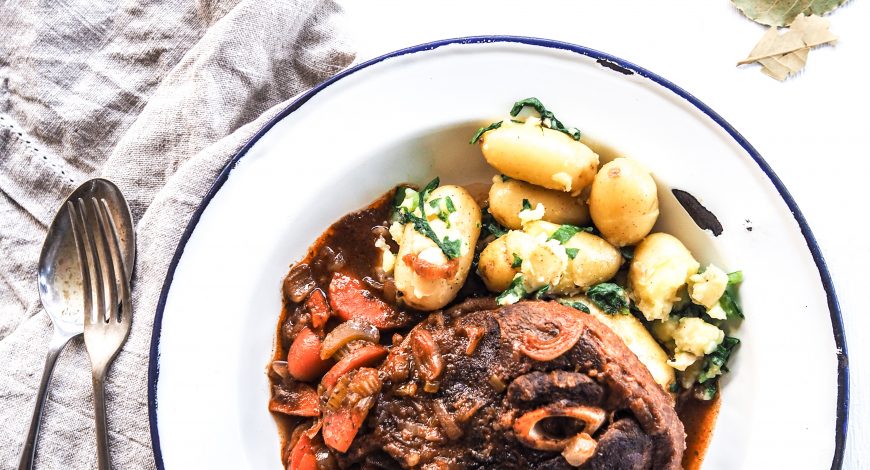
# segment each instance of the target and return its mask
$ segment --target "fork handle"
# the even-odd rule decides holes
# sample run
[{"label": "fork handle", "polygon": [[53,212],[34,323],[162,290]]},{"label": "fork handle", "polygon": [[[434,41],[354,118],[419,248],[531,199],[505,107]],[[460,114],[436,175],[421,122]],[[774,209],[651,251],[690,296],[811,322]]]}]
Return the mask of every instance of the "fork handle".
[{"label": "fork handle", "polygon": [[50,343],[46,358],[41,380],[37,394],[35,406],[27,436],[21,451],[18,470],[28,470],[32,469],[34,461],[36,448],[36,444],[40,426],[43,408],[48,394],[47,391],[50,383],[57,358],[64,347],[73,336],[65,335],[56,329]]},{"label": "fork handle", "polygon": [[112,467],[109,449],[106,415],[107,413],[105,395],[105,379],[107,367],[94,367],[92,376],[94,397],[94,403],[98,470],[111,470]]}]

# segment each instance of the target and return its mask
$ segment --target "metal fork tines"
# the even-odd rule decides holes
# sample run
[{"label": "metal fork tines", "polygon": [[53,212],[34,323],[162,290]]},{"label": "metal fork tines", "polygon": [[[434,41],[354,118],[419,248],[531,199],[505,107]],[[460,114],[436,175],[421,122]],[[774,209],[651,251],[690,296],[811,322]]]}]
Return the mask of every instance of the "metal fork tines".
[{"label": "metal fork tines", "polygon": [[121,246],[116,225],[106,200],[91,198],[89,202],[80,198],[67,204],[73,228],[73,233],[82,271],[84,306],[84,339],[91,363],[94,394],[96,431],[97,435],[98,466],[100,470],[109,470],[111,466],[108,444],[104,387],[106,372],[126,339],[132,323],[132,307],[128,272],[121,254]]}]

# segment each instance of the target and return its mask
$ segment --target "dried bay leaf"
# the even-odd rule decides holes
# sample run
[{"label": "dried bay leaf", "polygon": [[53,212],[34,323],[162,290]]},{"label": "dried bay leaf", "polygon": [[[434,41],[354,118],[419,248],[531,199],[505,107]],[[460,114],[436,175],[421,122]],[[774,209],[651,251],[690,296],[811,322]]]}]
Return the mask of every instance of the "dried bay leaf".
[{"label": "dried bay leaf", "polygon": [[767,26],[788,26],[801,14],[822,16],[832,11],[848,0],[731,0],[735,7],[751,20]]},{"label": "dried bay leaf", "polygon": [[812,47],[836,41],[838,37],[829,31],[829,20],[815,15],[808,16],[802,15],[796,18],[789,29],[780,35],[778,28],[774,27],[769,28],[747,58],[737,64],[741,65],[756,62],[762,65],[762,72],[771,77],[781,81],[803,69],[806,64],[809,51]]},{"label": "dried bay leaf", "polygon": [[784,80],[789,76],[803,69],[806,64],[809,48],[803,48],[778,57],[772,57],[759,60],[763,67],[761,72],[780,81]]},{"label": "dried bay leaf", "polygon": [[837,8],[849,0],[814,0],[810,2],[810,7],[803,12],[808,15],[814,15],[823,16]]}]

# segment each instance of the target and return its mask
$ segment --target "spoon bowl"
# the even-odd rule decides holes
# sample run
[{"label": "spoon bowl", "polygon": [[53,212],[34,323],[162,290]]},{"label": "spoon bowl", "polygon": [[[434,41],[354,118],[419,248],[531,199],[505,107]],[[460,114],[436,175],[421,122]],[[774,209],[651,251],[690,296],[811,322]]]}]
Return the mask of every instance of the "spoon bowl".
[{"label": "spoon bowl", "polygon": [[54,327],[54,331],[49,347],[29,430],[22,448],[18,470],[28,470],[32,468],[35,454],[35,444],[48,387],[57,357],[70,339],[82,335],[84,330],[84,305],[81,267],[75,245],[67,202],[79,199],[89,199],[105,200],[113,218],[116,222],[121,248],[121,254],[127,267],[128,283],[134,266],[135,250],[135,235],[130,211],[127,202],[115,184],[105,179],[97,178],[85,182],[70,194],[62,204],[49,228],[40,256],[37,277],[40,300]]},{"label": "spoon bowl", "polygon": [[62,204],[50,227],[40,255],[38,275],[38,288],[41,301],[55,328],[79,334],[83,333],[83,303],[81,281],[81,269],[75,245],[66,202],[80,198],[87,198],[105,199],[117,225],[124,260],[130,276],[135,256],[134,234],[131,215],[126,201],[118,188],[109,180],[97,178],[88,181],[77,188]]}]

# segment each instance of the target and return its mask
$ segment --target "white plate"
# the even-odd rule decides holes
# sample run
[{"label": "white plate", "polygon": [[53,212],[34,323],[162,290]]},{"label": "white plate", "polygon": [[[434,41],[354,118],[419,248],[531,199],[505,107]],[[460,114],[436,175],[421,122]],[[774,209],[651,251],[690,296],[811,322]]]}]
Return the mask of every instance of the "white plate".
[{"label": "white plate", "polygon": [[[747,318],[737,334],[743,341],[724,384],[721,411],[704,468],[840,468],[844,443],[848,392],[845,345],[835,293],[817,245],[793,200],[765,162],[739,134],[710,109],[668,81],[625,61],[577,46],[545,40],[510,37],[485,37],[442,41],[397,52],[354,67],[305,94],[272,121],[230,163],[200,207],[174,257],[155,320],[149,377],[149,406],[156,461],[159,468],[280,469],[278,432],[266,406],[270,394],[264,368],[271,356],[275,328],[280,308],[280,283],[287,270],[326,227],[346,213],[361,208],[399,182],[423,183],[437,174],[448,183],[484,181],[494,172],[485,165],[477,147],[466,144],[474,130],[507,112],[514,100],[536,95],[564,122],[578,126],[585,134],[647,164],[659,183],[662,216],[658,228],[680,237],[700,260],[745,273],[740,293]],[[699,228],[671,194],[671,187],[688,191],[717,216],[725,230],[719,237]]]}]

